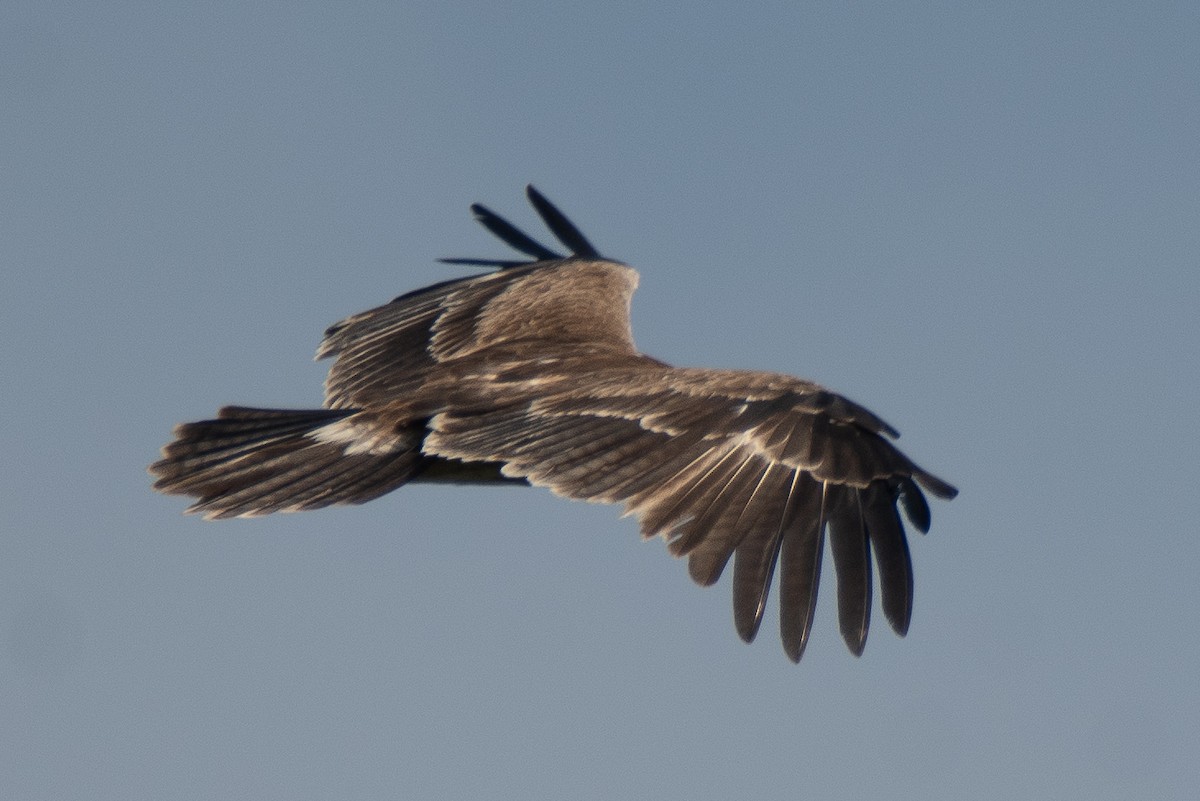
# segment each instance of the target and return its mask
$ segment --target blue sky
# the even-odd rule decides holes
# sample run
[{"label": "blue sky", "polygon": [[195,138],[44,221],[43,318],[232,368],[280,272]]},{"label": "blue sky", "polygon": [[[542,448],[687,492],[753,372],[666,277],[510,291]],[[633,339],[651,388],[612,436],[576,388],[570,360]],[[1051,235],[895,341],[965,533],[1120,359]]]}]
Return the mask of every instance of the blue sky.
[{"label": "blue sky", "polygon": [[[0,783],[16,798],[870,798],[1191,798],[1199,784],[1200,548],[1196,411],[1200,385],[1200,12],[1193,3],[864,4],[714,3],[652,8],[643,3],[13,4],[0,11],[0,332],[6,351],[0,473]],[[176,422],[208,416],[221,404],[316,406],[325,367],[310,360],[323,328],[341,318],[457,272],[435,257],[506,255],[468,216],[474,200],[534,228],[521,188],[532,181],[571,216],[600,249],[642,271],[633,313],[639,347],[674,364],[778,370],[814,379],[868,406],[904,432],[904,450],[963,491],[933,508],[933,531],[912,541],[918,593],[909,637],[894,638],[879,615],[861,660],[841,646],[828,572],[811,643],[799,667],[783,657],[772,610],[752,647],[734,634],[727,582],[705,591],[618,511],[519,489],[406,488],[366,506],[217,524],[182,516],[183,501],[152,494],[145,471]]]}]

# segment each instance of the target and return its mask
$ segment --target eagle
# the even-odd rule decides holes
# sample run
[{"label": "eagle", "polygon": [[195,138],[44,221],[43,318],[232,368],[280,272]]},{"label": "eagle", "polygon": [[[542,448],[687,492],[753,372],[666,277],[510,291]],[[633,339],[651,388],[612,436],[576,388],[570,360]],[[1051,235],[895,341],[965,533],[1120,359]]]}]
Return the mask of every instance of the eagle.
[{"label": "eagle", "polygon": [[899,432],[867,409],[812,382],[771,372],[675,367],[639,352],[631,335],[630,304],[639,274],[626,264],[603,257],[571,221],[531,185],[527,199],[568,254],[552,251],[482,204],[470,206],[476,220],[525,259],[450,258],[441,261],[488,270],[405,293],[389,303],[350,317],[328,328],[315,356],[333,359],[321,409],[278,409],[226,406],[213,419],[180,424],[150,470],[158,491],[195,497],[188,510],[216,520],[363,503],[409,483],[520,484],[544,487],[565,498],[620,504],[639,520],[643,538],[663,537],[670,554],[686,558],[690,576],[702,586],[715,584],[731,559],[735,630],[747,643],[755,639],[777,571],[782,648],[792,661],[800,661],[811,631],[826,538],[833,558],[840,632],[853,655],[864,652],[872,604],[872,550],[879,577],[882,612],[897,635],[907,634],[913,606],[913,568],[901,514],[923,534],[930,528],[930,510],[924,491],[948,501],[958,493],[953,486],[915,464],[892,443]]}]

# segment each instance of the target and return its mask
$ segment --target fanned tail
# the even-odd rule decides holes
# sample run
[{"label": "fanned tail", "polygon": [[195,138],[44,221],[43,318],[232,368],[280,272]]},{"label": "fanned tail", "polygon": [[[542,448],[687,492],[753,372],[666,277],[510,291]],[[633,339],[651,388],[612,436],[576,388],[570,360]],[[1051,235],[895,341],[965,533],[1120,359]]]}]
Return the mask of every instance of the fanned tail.
[{"label": "fanned tail", "polygon": [[149,468],[159,492],[196,496],[198,500],[187,510],[210,519],[263,515],[274,512],[307,510],[337,504],[366,502],[403,485],[426,466],[420,449],[423,432],[419,427],[383,448],[350,449],[335,436],[323,435],[322,429],[333,432],[358,410],[349,409],[285,410],[226,407],[219,410],[217,419],[181,424],[175,428],[176,439],[163,448],[163,458]]}]

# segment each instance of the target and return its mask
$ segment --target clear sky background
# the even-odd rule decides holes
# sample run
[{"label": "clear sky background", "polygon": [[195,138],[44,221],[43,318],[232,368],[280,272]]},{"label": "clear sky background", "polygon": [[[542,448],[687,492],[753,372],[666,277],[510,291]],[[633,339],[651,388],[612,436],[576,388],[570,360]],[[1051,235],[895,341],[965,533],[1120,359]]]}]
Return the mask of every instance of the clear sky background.
[{"label": "clear sky background", "polygon": [[[0,429],[0,788],[11,799],[436,798],[1193,799],[1200,782],[1200,435],[1200,7],[1195,3],[472,3],[61,3],[7,2],[0,11],[0,333],[4,351]],[[145,469],[176,424],[229,404],[317,406],[325,367],[309,360],[327,324],[463,270],[433,263],[439,255],[508,256],[466,210],[476,200],[541,233],[521,191],[531,181],[570,214],[602,251],[642,271],[633,317],[640,348],[673,364],[768,369],[810,377],[865,404],[902,430],[907,453],[963,490],[953,503],[935,502],[933,532],[912,542],[918,592],[910,636],[896,639],[879,615],[860,660],[841,645],[828,570],[811,644],[799,667],[783,657],[773,608],[753,646],[733,632],[728,580],[706,591],[616,508],[572,503],[540,490],[408,487],[366,506],[214,524],[181,515],[185,501],[152,493]]]}]

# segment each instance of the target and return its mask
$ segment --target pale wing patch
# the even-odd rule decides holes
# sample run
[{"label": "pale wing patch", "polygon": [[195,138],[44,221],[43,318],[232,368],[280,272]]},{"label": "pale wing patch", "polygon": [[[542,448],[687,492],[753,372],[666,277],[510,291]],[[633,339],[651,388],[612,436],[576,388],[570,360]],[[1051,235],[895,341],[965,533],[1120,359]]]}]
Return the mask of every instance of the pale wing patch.
[{"label": "pale wing patch", "polygon": [[365,455],[385,455],[394,451],[402,444],[400,439],[392,433],[382,428],[375,422],[360,419],[356,416],[347,418],[330,423],[312,431],[307,436],[317,442],[342,446],[344,454],[348,456]]}]

